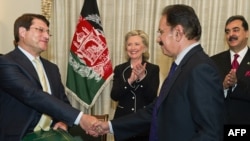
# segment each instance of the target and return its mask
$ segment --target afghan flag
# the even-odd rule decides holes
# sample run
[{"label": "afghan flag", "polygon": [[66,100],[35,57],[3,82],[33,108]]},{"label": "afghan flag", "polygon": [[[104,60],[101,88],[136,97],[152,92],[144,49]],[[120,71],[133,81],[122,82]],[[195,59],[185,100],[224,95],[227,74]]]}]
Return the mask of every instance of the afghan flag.
[{"label": "afghan flag", "polygon": [[71,93],[76,95],[76,100],[83,104],[87,108],[91,108],[94,104],[99,95],[100,95],[105,87],[110,81],[113,74],[112,64],[111,61],[105,37],[104,36],[102,25],[96,0],[85,0],[82,8],[81,12],[72,41],[69,56],[69,60],[68,65],[66,87],[67,85],[67,91]]}]

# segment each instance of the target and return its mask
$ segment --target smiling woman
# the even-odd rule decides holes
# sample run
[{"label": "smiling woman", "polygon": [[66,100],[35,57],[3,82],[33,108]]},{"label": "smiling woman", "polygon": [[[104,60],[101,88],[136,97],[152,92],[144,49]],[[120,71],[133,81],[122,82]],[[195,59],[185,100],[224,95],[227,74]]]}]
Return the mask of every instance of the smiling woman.
[{"label": "smiling woman", "polygon": [[[159,66],[148,62],[149,54],[148,50],[150,49],[149,45],[149,41],[148,34],[141,30],[133,30],[128,32],[125,36],[124,45],[124,50],[126,55],[127,61],[116,66],[115,67],[114,71],[113,86],[110,95],[112,99],[118,103],[118,105],[115,112],[114,119],[133,113],[136,113],[139,109],[143,109],[149,104],[156,98],[159,85]],[[147,129],[144,132],[136,136],[130,138],[125,141],[145,140],[149,140],[149,133]],[[120,139],[115,141],[121,141]]]}]

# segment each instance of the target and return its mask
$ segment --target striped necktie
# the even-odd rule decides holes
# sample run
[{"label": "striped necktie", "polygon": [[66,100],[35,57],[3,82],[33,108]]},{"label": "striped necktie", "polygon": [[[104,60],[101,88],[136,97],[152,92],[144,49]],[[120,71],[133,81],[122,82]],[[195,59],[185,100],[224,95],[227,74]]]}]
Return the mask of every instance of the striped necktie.
[{"label": "striped necktie", "polygon": [[[43,89],[43,91],[48,92],[48,84],[47,84],[43,68],[42,64],[38,58],[36,58],[33,60],[36,66],[36,70],[39,77],[39,79]],[[51,117],[45,114],[42,114],[42,115],[38,123],[34,129],[34,131],[38,131],[42,129],[42,130],[47,131],[51,128],[50,127],[52,119]]]}]

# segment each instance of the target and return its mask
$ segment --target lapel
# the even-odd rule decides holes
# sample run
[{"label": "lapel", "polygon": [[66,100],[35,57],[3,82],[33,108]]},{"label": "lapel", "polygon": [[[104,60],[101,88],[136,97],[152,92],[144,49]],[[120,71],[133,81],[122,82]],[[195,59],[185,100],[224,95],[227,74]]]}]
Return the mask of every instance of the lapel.
[{"label": "lapel", "polygon": [[45,59],[41,57],[40,58],[44,68],[45,73],[46,73],[49,84],[48,85],[50,86],[51,94],[55,94],[55,92],[53,88],[54,88],[58,87],[54,85],[57,83],[54,81],[58,81],[56,76],[57,76],[55,73],[56,70],[52,68],[52,64],[51,66],[50,63]]},{"label": "lapel", "polygon": [[30,75],[40,84],[39,78],[33,65],[31,61],[17,48],[14,48],[16,49],[12,52],[12,54],[13,52],[12,57],[17,64],[26,71],[28,75]]},{"label": "lapel", "polygon": [[[44,58],[43,59],[40,55],[40,59],[44,68],[44,70],[48,79],[52,76],[50,75],[51,73],[50,74],[51,69],[48,68],[48,65]],[[50,81],[49,79],[48,81]]]},{"label": "lapel", "polygon": [[225,52],[227,53],[224,54],[224,57],[223,55],[221,59],[220,57],[221,64],[220,64],[223,70],[222,71],[226,73],[224,75],[226,76],[228,74],[232,67],[231,63],[231,59],[230,50],[229,50]]},{"label": "lapel", "polygon": [[[28,76],[35,80],[38,86],[39,85],[42,89],[38,75],[31,61],[17,48],[15,48],[10,54],[14,61],[22,68],[24,73]],[[47,76],[49,83],[52,95],[54,91],[53,88],[54,88],[53,85],[56,84],[52,82],[58,80],[55,80],[54,72],[55,70],[51,68],[51,66],[45,59],[41,57],[42,58],[40,58],[45,70],[45,72]]]},{"label": "lapel", "polygon": [[245,73],[248,71],[250,71],[250,50],[248,47],[248,50],[241,63],[240,64],[240,65],[237,71],[237,76],[238,78],[245,77]]},{"label": "lapel", "polygon": [[121,66],[122,75],[124,82],[127,82],[127,78],[129,78],[132,70],[130,66],[131,66],[129,61],[125,63],[124,63],[122,67]]},{"label": "lapel", "polygon": [[225,76],[230,72],[231,68],[231,60],[230,51],[229,49],[225,51],[217,54],[211,57],[211,58],[217,66],[219,71],[222,78],[224,79]]},{"label": "lapel", "polygon": [[168,87],[166,87],[166,90],[163,90],[166,92],[162,93],[165,95],[162,97],[161,103],[159,104],[160,106],[162,102],[166,99],[169,94],[169,92],[171,89],[173,85],[177,79],[178,77],[184,69],[184,67],[187,62],[193,54],[199,51],[202,51],[202,49],[200,45],[198,45],[196,46],[189,51],[184,57],[180,63],[177,67],[175,72],[173,76],[172,75],[172,79],[168,82]]}]

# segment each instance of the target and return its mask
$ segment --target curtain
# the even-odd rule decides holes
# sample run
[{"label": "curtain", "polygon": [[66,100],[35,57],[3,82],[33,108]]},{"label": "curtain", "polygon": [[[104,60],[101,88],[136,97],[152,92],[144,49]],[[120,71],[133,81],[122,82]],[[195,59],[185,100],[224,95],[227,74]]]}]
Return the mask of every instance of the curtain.
[{"label": "curtain", "polygon": [[[161,14],[161,10],[167,5],[172,4],[186,4],[192,6],[195,10],[200,20],[202,27],[202,36],[200,42],[208,55],[212,55],[227,49],[228,48],[225,42],[224,35],[224,28],[227,18],[235,14],[244,15],[248,22],[250,20],[248,14],[250,11],[249,7],[250,1],[248,0],[97,0],[103,27],[113,66],[114,67],[119,64],[125,62],[125,52],[123,46],[125,34],[129,31],[135,29],[140,29],[149,34],[150,43],[149,47],[150,57],[149,61],[160,66],[160,77],[161,83],[168,72],[172,59],[163,55],[159,46],[156,42],[158,25]],[[52,6],[50,18],[51,24],[50,28],[52,35],[50,42],[50,46],[45,55],[48,59],[55,63],[59,66],[64,85],[66,81],[67,70],[68,54],[71,44],[72,39],[84,0],[52,0]],[[78,108],[87,113],[94,114],[109,114],[111,120],[114,111],[116,103],[110,100],[110,90],[112,86],[112,81],[108,87],[106,88],[98,99],[95,105],[91,110],[87,110],[74,101],[74,97],[68,95],[71,102],[74,107]]]}]

